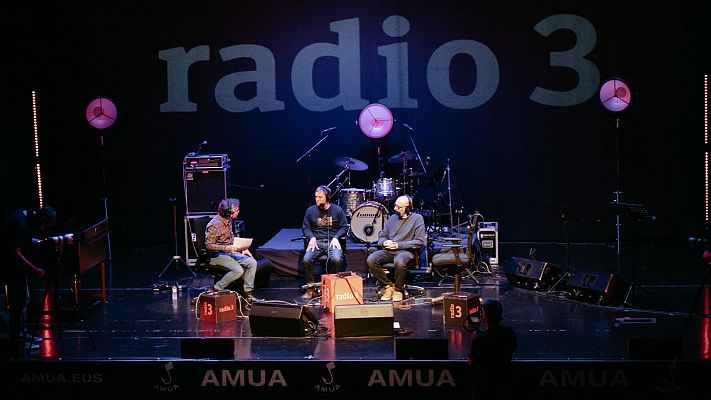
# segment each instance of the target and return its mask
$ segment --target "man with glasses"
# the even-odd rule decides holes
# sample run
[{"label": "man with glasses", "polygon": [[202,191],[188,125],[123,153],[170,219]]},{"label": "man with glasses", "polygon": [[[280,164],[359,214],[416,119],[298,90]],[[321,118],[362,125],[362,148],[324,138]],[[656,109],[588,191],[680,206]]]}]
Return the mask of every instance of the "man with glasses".
[{"label": "man with glasses", "polygon": [[207,224],[205,236],[205,244],[207,249],[213,252],[209,265],[214,268],[224,269],[228,272],[214,285],[214,290],[224,290],[232,283],[242,277],[244,281],[244,295],[246,301],[251,305],[257,266],[257,263],[248,248],[239,247],[234,244],[234,235],[231,222],[238,217],[240,209],[240,200],[233,198],[228,198],[221,201],[218,206],[218,214]]},{"label": "man with glasses", "polygon": [[[412,212],[413,206],[412,199],[406,195],[396,198],[394,209],[395,213],[387,220],[376,245],[379,249],[368,256],[367,263],[370,274],[376,278],[379,284],[385,287],[381,300],[397,302],[402,301],[408,265],[416,259],[416,255],[426,244],[426,227],[422,216]],[[395,267],[395,282],[393,283],[388,276],[383,266],[388,263],[393,263]]]}]

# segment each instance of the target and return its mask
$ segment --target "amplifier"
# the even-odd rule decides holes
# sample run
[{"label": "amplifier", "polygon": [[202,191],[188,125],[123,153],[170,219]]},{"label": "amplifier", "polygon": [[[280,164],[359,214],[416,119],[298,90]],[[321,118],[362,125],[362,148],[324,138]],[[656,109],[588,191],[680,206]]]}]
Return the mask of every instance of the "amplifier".
[{"label": "amplifier", "polygon": [[488,259],[489,264],[494,265],[499,265],[499,251],[498,228],[498,222],[480,222],[479,225],[478,237],[480,242],[484,259]]},{"label": "amplifier", "polygon": [[205,154],[203,155],[188,155],[184,158],[183,165],[184,169],[188,170],[193,169],[223,169],[229,167],[229,159],[227,154]]}]

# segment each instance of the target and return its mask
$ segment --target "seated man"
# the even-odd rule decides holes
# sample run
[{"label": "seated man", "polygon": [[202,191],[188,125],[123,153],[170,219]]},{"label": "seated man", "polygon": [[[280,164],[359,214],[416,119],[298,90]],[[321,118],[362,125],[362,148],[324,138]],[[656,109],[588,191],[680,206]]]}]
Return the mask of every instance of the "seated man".
[{"label": "seated man", "polygon": [[328,255],[327,263],[331,265],[333,274],[339,272],[343,261],[343,251],[338,239],[348,232],[348,223],[345,212],[340,206],[330,203],[331,190],[328,186],[322,185],[315,189],[315,204],[307,208],[303,219],[302,230],[305,237],[309,239],[303,259],[305,280],[308,288],[302,298],[307,300],[312,299],[315,293],[313,272],[315,260],[325,253]]},{"label": "seated man", "polygon": [[[403,300],[403,295],[408,265],[416,257],[416,253],[426,245],[426,230],[423,217],[416,213],[412,213],[412,199],[406,195],[396,198],[394,209],[395,213],[386,222],[378,240],[377,245],[380,249],[369,255],[366,261],[370,274],[374,276],[380,284],[386,287],[381,299],[385,301],[390,300],[395,302]],[[388,263],[395,263],[395,284],[390,280],[383,266]]]},{"label": "seated man", "polygon": [[257,266],[257,262],[247,248],[238,248],[234,246],[234,235],[232,227],[232,220],[237,218],[240,210],[240,203],[238,199],[231,198],[222,200],[218,206],[218,214],[207,224],[205,236],[205,245],[207,249],[213,252],[213,256],[209,262],[210,266],[220,267],[229,271],[214,285],[214,289],[219,290],[225,289],[232,283],[244,275],[244,292],[246,301],[251,304]]}]

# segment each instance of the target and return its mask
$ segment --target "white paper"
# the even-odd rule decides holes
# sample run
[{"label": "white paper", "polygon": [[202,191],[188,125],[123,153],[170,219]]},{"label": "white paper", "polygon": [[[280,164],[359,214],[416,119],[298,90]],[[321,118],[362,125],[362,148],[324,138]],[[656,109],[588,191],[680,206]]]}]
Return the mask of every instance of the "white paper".
[{"label": "white paper", "polygon": [[247,238],[235,237],[232,244],[241,250],[247,249],[251,246],[253,239],[254,238]]}]

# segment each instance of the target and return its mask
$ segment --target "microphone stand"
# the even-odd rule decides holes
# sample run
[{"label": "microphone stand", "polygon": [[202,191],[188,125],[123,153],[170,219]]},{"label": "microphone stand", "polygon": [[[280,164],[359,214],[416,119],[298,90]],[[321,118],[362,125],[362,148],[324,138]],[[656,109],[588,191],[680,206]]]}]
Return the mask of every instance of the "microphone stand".
[{"label": "microphone stand", "polygon": [[422,160],[419,152],[417,148],[414,140],[412,136],[413,130],[409,126],[405,125],[403,125],[407,128],[408,132],[408,135],[411,142],[414,150],[417,155],[417,158],[419,161],[423,171],[426,175],[427,171],[425,165]]},{"label": "microphone stand", "polygon": [[[302,159],[303,159],[308,156],[310,156],[310,153],[319,145],[325,140],[327,139],[330,134],[331,133],[326,131],[321,131],[321,138],[310,148],[302,155],[296,160],[297,165]],[[309,168],[307,179],[307,187],[311,188],[311,171]],[[323,135],[324,132],[327,134]]]},{"label": "microphone stand", "polygon": [[330,134],[330,132],[326,132],[326,134],[317,142],[310,148],[301,156],[296,160],[296,163],[298,163],[304,158],[310,154],[317,146],[325,140],[327,139]]}]

